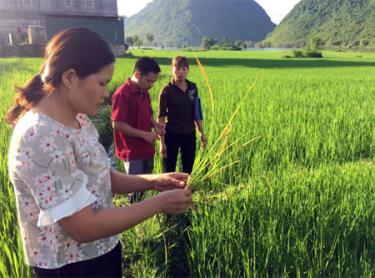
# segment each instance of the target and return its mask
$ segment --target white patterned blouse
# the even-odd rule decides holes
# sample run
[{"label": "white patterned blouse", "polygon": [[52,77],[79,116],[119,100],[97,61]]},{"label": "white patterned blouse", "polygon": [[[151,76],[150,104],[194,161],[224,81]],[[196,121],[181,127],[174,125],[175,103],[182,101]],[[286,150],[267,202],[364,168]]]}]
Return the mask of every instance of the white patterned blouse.
[{"label": "white patterned blouse", "polygon": [[28,265],[49,269],[59,268],[67,264],[95,258],[112,250],[117,244],[119,240],[118,235],[83,244],[79,244],[65,233],[58,221],[65,217],[69,216],[89,205],[96,210],[112,207],[112,196],[109,161],[103,146],[99,143],[97,130],[87,116],[82,114],[76,116],[80,124],[80,129],[69,128],[44,114],[33,111],[28,111],[19,120],[14,130],[11,141],[8,162],[10,178],[14,187],[17,204],[18,217],[23,242],[26,261]]}]

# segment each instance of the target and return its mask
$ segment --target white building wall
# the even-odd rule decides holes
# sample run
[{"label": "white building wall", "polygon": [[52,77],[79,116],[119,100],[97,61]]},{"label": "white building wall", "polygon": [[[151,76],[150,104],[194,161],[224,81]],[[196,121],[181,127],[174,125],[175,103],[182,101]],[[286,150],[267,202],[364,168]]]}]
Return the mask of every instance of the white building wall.
[{"label": "white building wall", "polygon": [[118,16],[117,4],[117,0],[0,0],[0,10],[18,11],[22,12],[26,11],[30,11],[53,14],[66,15],[76,15],[97,16],[101,16],[114,17]]}]

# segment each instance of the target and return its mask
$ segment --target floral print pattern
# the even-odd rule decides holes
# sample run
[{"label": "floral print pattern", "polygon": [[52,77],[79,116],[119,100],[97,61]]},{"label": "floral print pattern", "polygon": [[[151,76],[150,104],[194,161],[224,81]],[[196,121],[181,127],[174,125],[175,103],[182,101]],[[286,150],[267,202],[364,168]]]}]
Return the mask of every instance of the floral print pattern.
[{"label": "floral print pattern", "polygon": [[[9,169],[10,177],[15,189],[19,221],[21,230],[27,264],[43,268],[52,269],[61,267],[67,264],[94,258],[111,251],[118,243],[118,236],[113,236],[88,243],[80,244],[68,236],[63,230],[58,221],[63,218],[72,214],[82,208],[82,203],[78,204],[76,200],[89,200],[84,206],[90,205],[95,210],[112,207],[112,194],[110,180],[110,168],[108,158],[104,149],[98,141],[98,134],[94,126],[86,115],[81,114],[77,116],[81,129],[73,129],[65,126],[44,114],[32,111],[28,111],[19,121],[14,129],[9,152]],[[41,222],[41,216],[48,216]]]}]

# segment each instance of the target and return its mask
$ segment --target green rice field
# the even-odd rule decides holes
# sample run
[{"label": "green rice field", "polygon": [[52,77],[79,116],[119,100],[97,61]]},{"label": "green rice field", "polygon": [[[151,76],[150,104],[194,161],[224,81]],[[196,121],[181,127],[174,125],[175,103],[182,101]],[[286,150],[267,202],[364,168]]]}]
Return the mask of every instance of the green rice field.
[{"label": "green rice field", "polygon": [[[172,267],[178,256],[185,257],[190,277],[375,277],[375,54],[326,51],[323,59],[286,59],[287,51],[211,51],[207,52],[191,51],[182,52],[141,50],[132,50],[132,55],[117,60],[115,73],[110,87],[112,91],[131,75],[135,60],[143,55],[156,58],[162,69],[161,76],[151,91],[156,115],[159,91],[171,78],[170,59],[177,54],[189,56],[191,63],[189,79],[197,83],[203,106],[205,132],[209,141],[206,149],[198,148],[191,185],[194,190],[195,207],[185,215],[175,219],[168,224],[164,216],[157,216],[122,234],[125,277],[173,277]],[[0,277],[27,277],[31,274],[23,262],[22,244],[18,231],[16,210],[13,191],[7,175],[7,152],[11,131],[1,116],[0,129]],[[12,101],[14,84],[20,85],[39,71],[43,59],[33,58],[0,58],[0,114],[4,115]],[[94,121],[108,145],[111,141],[109,107]],[[156,155],[156,172],[161,172],[161,158]],[[115,205],[125,205],[126,201],[116,197]],[[196,57],[204,67],[198,67]]]}]

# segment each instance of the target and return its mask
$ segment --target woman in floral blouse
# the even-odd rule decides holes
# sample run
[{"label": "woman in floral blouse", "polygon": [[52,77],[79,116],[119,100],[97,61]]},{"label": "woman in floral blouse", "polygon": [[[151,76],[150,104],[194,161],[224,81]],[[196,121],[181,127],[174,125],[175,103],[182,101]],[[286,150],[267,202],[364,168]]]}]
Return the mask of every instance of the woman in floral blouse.
[{"label": "woman in floral blouse", "polygon": [[[184,211],[191,203],[191,192],[183,189],[188,174],[174,173],[157,175],[127,176],[111,169],[104,149],[98,141],[98,133],[87,116],[94,116],[109,95],[107,87],[112,77],[115,59],[108,43],[95,33],[83,28],[71,28],[58,34],[46,45],[45,60],[40,73],[18,90],[15,105],[7,112],[7,121],[14,127],[9,154],[9,170],[10,178],[14,186],[26,263],[31,266],[35,275],[41,277],[83,276],[88,277],[121,277],[121,246],[119,242],[118,234],[127,229],[158,213],[178,214]],[[127,207],[113,208],[112,203],[112,194],[133,192],[140,189],[144,190],[153,189],[163,192],[153,197]]]}]

